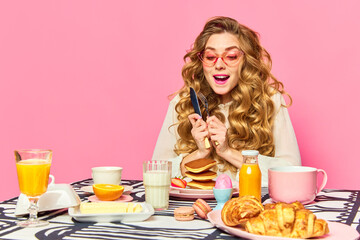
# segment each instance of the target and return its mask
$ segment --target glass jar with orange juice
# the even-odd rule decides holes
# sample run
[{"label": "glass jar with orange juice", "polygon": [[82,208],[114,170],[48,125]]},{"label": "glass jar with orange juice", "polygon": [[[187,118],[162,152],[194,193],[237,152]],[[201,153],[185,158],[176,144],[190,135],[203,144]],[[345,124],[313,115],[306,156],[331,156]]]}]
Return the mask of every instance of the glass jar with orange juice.
[{"label": "glass jar with orange juice", "polygon": [[243,164],[240,170],[239,175],[239,196],[251,195],[255,197],[261,202],[261,172],[258,163],[258,156],[259,152],[256,150],[244,150],[240,153],[242,153],[243,159]]}]

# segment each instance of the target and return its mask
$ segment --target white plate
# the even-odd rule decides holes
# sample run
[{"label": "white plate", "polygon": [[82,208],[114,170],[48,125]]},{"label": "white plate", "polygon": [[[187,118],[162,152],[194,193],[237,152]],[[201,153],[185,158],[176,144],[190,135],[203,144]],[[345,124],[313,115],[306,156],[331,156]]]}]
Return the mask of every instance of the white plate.
[{"label": "white plate", "polygon": [[[80,190],[86,192],[90,193],[94,193],[93,190],[92,185],[88,186],[84,186],[80,188]],[[124,193],[125,195],[128,191],[130,193],[133,189],[133,187],[128,185],[122,185],[124,188]]]},{"label": "white plate", "polygon": [[144,202],[142,203],[138,203],[141,204],[143,208],[142,212],[136,213],[120,213],[88,214],[84,214],[80,213],[80,208],[79,206],[71,208],[68,209],[68,212],[71,217],[80,222],[99,222],[103,223],[119,221],[124,222],[136,222],[143,221],[147,219],[154,214],[154,210],[152,206],[149,204]]},{"label": "white plate", "polygon": [[[213,192],[213,190],[192,189],[190,188],[179,188],[170,186],[170,190],[169,195],[175,197],[177,197],[185,199],[195,199],[199,198],[206,199],[213,199],[215,198]],[[233,188],[233,195],[237,194],[239,193],[238,189],[235,184]]]},{"label": "white plate", "polygon": [[[294,240],[294,238],[277,237],[269,236],[265,236],[254,234],[249,233],[237,227],[232,227],[226,226],[223,222],[221,218],[221,210],[214,210],[209,212],[207,216],[209,221],[216,227],[230,234],[252,240]],[[315,239],[337,240],[344,239],[351,240],[355,240],[359,237],[359,233],[355,229],[348,225],[336,222],[332,222],[328,221],[329,230],[329,234],[327,234],[321,237]]]},{"label": "white plate", "polygon": [[[40,198],[38,202],[39,212],[59,209],[72,207],[77,206],[82,202],[79,197],[74,190],[69,184],[50,184],[48,188],[47,192],[43,194]],[[15,211],[15,215],[21,215],[28,214],[28,208],[30,204],[28,198],[24,194],[20,194]]]}]

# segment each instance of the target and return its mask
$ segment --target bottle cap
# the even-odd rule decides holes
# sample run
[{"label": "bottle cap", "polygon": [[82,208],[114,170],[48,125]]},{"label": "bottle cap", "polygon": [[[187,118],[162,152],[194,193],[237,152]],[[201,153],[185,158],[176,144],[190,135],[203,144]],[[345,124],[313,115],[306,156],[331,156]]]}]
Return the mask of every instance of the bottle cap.
[{"label": "bottle cap", "polygon": [[255,156],[259,155],[259,151],[255,150],[244,150],[240,153],[244,156]]}]

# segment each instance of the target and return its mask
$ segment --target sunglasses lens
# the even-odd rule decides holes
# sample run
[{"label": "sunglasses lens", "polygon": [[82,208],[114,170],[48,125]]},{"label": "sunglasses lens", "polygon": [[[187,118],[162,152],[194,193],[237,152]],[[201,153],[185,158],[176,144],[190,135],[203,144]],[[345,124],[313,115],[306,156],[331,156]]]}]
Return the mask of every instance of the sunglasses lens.
[{"label": "sunglasses lens", "polygon": [[202,59],[203,63],[210,66],[214,65],[215,62],[217,58],[216,54],[212,51],[205,51],[202,55]]},{"label": "sunglasses lens", "polygon": [[237,64],[241,56],[241,52],[239,51],[233,51],[226,53],[226,54],[223,59],[224,59],[225,62],[229,65],[233,65]]},{"label": "sunglasses lens", "polygon": [[203,53],[199,54],[200,59],[205,65],[210,66],[214,66],[217,61],[218,58],[221,58],[225,63],[227,65],[232,66],[236,65],[239,61],[240,57],[242,56],[242,52],[238,50],[233,50],[226,52],[220,57],[213,51],[211,50],[205,50]]}]

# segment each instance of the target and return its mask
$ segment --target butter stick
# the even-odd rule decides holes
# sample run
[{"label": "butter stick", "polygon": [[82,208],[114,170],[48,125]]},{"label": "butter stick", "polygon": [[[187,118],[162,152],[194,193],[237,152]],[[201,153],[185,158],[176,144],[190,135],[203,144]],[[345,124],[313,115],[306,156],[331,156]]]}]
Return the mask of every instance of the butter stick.
[{"label": "butter stick", "polygon": [[141,212],[143,209],[140,203],[133,203],[113,202],[82,202],[80,205],[80,212],[83,214],[89,214],[110,213],[130,213]]}]

